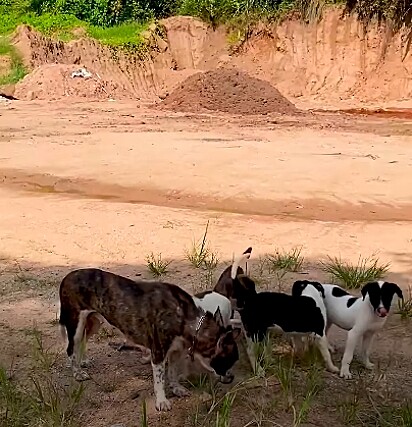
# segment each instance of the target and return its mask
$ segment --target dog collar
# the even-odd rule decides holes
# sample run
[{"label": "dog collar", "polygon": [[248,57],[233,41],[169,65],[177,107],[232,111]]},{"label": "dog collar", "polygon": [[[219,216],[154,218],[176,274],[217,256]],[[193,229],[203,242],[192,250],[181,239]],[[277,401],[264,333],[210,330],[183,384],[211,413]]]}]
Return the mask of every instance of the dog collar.
[{"label": "dog collar", "polygon": [[194,359],[194,354],[197,343],[197,336],[200,329],[206,317],[206,316],[204,313],[199,319],[196,327],[192,342],[192,344],[188,351],[190,357],[193,363]]}]

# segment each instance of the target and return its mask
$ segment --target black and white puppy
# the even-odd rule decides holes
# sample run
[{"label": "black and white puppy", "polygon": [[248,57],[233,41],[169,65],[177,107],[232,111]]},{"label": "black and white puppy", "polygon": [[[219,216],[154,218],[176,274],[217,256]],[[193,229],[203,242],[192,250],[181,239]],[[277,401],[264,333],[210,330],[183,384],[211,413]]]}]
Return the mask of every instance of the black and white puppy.
[{"label": "black and white puppy", "polygon": [[[314,336],[320,348],[328,370],[335,372],[339,371],[332,362],[325,337],[326,318],[317,302],[321,305],[321,298],[317,289],[319,299],[314,292],[307,290],[311,296],[304,295],[298,296],[274,292],[257,292],[254,281],[246,275],[239,274],[233,279],[231,300],[235,301],[235,307],[239,311],[243,327],[246,332],[248,344],[248,354],[251,365],[254,369],[258,368],[254,357],[252,341],[262,341],[266,335],[269,329],[276,329],[285,333],[301,335],[305,334]],[[298,284],[294,291],[297,293]]]},{"label": "black and white puppy", "polygon": [[350,379],[352,375],[350,371],[350,366],[356,345],[361,341],[361,359],[366,368],[372,369],[374,365],[370,362],[370,350],[375,333],[383,327],[387,319],[395,293],[400,299],[404,299],[402,291],[397,284],[383,281],[367,283],[361,290],[361,297],[357,297],[350,294],[345,290],[338,286],[329,284],[323,284],[328,322],[326,333],[330,326],[334,324],[343,329],[349,331],[348,334],[344,353],[341,365],[340,376],[346,379]]},{"label": "black and white puppy", "polygon": [[[307,297],[313,299],[319,311],[315,311],[315,316],[317,317],[321,316],[321,322],[323,325],[323,329],[321,334],[317,333],[315,335],[315,342],[325,361],[328,370],[335,373],[339,372],[339,370],[333,363],[329,349],[329,345],[326,333],[327,323],[327,310],[324,301],[325,295],[323,286],[319,282],[303,280],[301,281],[295,281],[292,287],[292,296],[299,297]],[[314,318],[307,320],[310,322],[314,322]]]}]

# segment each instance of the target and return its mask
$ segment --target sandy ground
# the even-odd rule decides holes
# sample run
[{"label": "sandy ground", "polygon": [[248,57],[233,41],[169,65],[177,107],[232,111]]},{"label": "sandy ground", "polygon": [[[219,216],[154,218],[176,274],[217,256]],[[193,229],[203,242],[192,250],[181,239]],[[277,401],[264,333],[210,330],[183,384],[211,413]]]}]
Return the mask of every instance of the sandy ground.
[{"label": "sandy ground", "polygon": [[[253,245],[255,259],[267,252],[301,246],[306,259],[306,270],[313,277],[325,278],[315,263],[327,255],[338,256],[356,263],[360,255],[367,256],[376,253],[382,261],[391,263],[390,278],[406,290],[412,283],[412,166],[411,121],[390,118],[366,117],[327,113],[321,115],[307,114],[297,117],[266,116],[245,118],[226,115],[195,115],[173,114],[149,109],[131,102],[59,103],[37,101],[0,104],[0,252],[3,286],[0,320],[5,351],[1,358],[7,364],[28,352],[18,334],[35,320],[45,332],[50,342],[58,345],[55,327],[50,324],[55,317],[55,290],[49,300],[20,288],[14,292],[4,283],[15,275],[24,274],[58,282],[69,269],[87,265],[107,268],[131,277],[138,275],[149,278],[145,258],[150,252],[161,252],[164,258],[172,260],[169,279],[189,288],[199,288],[199,278],[184,258],[184,250],[203,233],[206,222],[210,220],[209,238],[223,263],[230,261],[232,254]],[[110,353],[106,344],[96,343],[94,375],[114,366],[111,379],[118,385],[115,393],[97,389],[95,405],[84,415],[88,425],[106,426],[119,421],[135,427],[130,414],[132,402],[124,403],[132,389],[145,385],[146,395],[151,393],[150,370],[137,366],[127,354]],[[397,351],[399,366],[408,366],[411,338],[403,326],[398,332],[388,332],[384,352]],[[171,422],[169,418],[154,418],[153,426]],[[184,417],[178,418],[175,425],[187,425]],[[186,406],[191,402],[176,401],[177,407]],[[406,380],[404,386],[410,392],[412,384]]]}]

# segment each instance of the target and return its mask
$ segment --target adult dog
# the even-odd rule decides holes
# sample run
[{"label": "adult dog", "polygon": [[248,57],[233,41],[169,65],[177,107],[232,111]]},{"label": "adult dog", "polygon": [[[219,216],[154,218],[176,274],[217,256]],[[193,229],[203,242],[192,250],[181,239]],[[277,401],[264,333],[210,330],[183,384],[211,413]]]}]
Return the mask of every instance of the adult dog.
[{"label": "adult dog", "polygon": [[78,380],[88,379],[87,373],[81,369],[82,351],[89,337],[98,331],[102,318],[118,329],[133,343],[150,349],[154,383],[155,405],[157,410],[169,410],[171,405],[165,394],[165,364],[167,359],[169,363],[168,376],[173,395],[181,396],[187,394],[187,390],[178,383],[178,368],[181,358],[189,354],[192,360],[196,359],[206,369],[219,377],[220,381],[228,383],[234,380],[230,370],[239,357],[236,339],[241,331],[224,327],[219,310],[213,315],[198,308],[189,294],[176,285],[158,282],[136,281],[105,271],[93,268],[87,268],[72,271],[64,277],[60,286],[60,326],[68,339],[67,354],[71,360],[74,377]]},{"label": "adult dog", "polygon": [[400,299],[404,299],[402,291],[397,284],[384,281],[366,283],[361,290],[361,297],[357,297],[350,294],[339,286],[328,284],[323,284],[325,295],[325,303],[327,311],[328,324],[326,333],[333,323],[348,332],[345,349],[341,365],[340,376],[346,379],[353,378],[349,368],[353,358],[355,348],[358,343],[362,341],[361,352],[361,359],[366,368],[372,369],[374,365],[370,362],[370,351],[375,333],[383,327],[387,319],[395,293]]}]

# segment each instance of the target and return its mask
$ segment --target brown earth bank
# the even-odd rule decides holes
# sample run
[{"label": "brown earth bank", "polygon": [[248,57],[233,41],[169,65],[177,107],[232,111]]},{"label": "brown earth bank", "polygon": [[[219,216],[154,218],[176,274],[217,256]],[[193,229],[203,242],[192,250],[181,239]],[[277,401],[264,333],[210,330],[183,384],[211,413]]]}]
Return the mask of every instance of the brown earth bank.
[{"label": "brown earth bank", "polygon": [[[411,55],[406,53],[401,34],[390,39],[384,27],[373,26],[365,34],[354,16],[343,18],[341,9],[330,9],[319,24],[306,25],[296,20],[288,20],[278,25],[259,29],[234,53],[233,46],[228,43],[228,36],[224,27],[214,31],[198,20],[188,17],[174,17],[161,21],[162,32],[153,30],[149,39],[150,48],[143,61],[129,54],[115,53],[92,40],[81,39],[66,43],[49,40],[26,27],[20,27],[15,38],[16,45],[24,54],[26,62],[32,68],[41,67],[34,75],[29,75],[15,90],[20,99],[38,98],[43,99],[72,96],[89,97],[104,95],[117,98],[132,98],[150,102],[162,99],[180,85],[187,77],[200,71],[208,71],[220,66],[239,69],[268,82],[295,105],[307,105],[308,100],[320,107],[354,106],[370,104],[382,106],[409,100],[412,94]],[[76,79],[64,78],[64,68],[44,64],[63,64],[75,70],[84,65],[93,75],[93,79],[80,83]],[[61,88],[72,84],[76,86],[73,90]],[[96,95],[94,87],[97,83],[100,89]],[[53,72],[59,84],[53,82]]]}]

